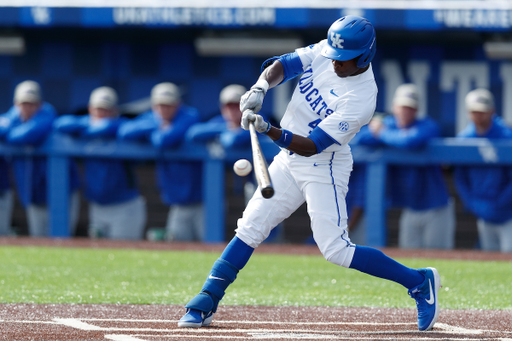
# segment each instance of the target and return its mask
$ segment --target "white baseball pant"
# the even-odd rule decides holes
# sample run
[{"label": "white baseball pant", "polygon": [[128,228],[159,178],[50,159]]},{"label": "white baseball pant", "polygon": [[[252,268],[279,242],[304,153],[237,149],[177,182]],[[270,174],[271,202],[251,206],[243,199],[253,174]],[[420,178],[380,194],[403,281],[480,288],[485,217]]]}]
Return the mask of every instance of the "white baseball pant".
[{"label": "white baseball pant", "polygon": [[[37,237],[41,237],[48,236],[49,232],[48,227],[49,224],[48,209],[46,205],[39,205],[31,204],[26,208],[26,213],[30,236]],[[79,217],[80,203],[80,196],[78,191],[76,191],[71,194],[69,202],[70,205],[69,210],[69,230],[70,236],[74,236]]]},{"label": "white baseball pant", "polygon": [[89,205],[89,228],[100,230],[102,235],[110,239],[115,239],[138,240],[142,239],[147,218],[146,207],[146,200],[141,195],[126,202],[108,205],[101,205],[91,202]]},{"label": "white baseball pant", "polygon": [[250,246],[255,248],[268,237],[272,229],[293,213],[306,201],[311,223],[311,227],[315,241],[325,258],[330,262],[345,267],[349,267],[355,250],[355,245],[351,243],[346,230],[347,226],[347,216],[345,198],[348,188],[348,182],[352,166],[352,158],[350,154],[336,153],[321,153],[311,157],[304,157],[282,150],[275,158],[269,168],[270,175],[275,191],[274,197],[267,199],[263,198],[259,188],[249,202],[242,216],[238,221],[236,233],[237,237]]},{"label": "white baseball pant", "polygon": [[192,204],[172,205],[169,210],[166,227],[166,240],[183,241],[202,241],[204,236],[204,212],[203,205],[200,203]]},{"label": "white baseball pant", "polygon": [[453,199],[450,199],[447,205],[429,210],[419,211],[408,209],[404,209],[401,214],[399,224],[399,247],[410,249],[424,248],[429,249],[453,249],[455,238],[455,208]]},{"label": "white baseball pant", "polygon": [[1,194],[0,195],[0,235],[9,235],[11,231],[11,221],[13,206],[13,192],[10,190],[8,190]]},{"label": "white baseball pant", "polygon": [[478,232],[482,250],[487,251],[491,251],[512,252],[512,219],[505,222],[501,224],[496,224],[484,221],[485,220],[479,219],[477,221]]}]

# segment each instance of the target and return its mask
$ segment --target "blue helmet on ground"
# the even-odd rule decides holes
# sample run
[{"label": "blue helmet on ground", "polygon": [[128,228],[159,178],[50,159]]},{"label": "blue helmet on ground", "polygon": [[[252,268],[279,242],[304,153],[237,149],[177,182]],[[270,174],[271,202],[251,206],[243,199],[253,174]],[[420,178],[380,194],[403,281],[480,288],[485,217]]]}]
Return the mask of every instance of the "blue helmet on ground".
[{"label": "blue helmet on ground", "polygon": [[342,61],[346,61],[361,56],[358,60],[357,65],[359,68],[365,67],[370,63],[374,56],[376,51],[376,35],[372,24],[367,19],[357,16],[349,15],[339,19],[332,24],[328,31],[327,46],[322,50],[321,54],[326,58]]}]

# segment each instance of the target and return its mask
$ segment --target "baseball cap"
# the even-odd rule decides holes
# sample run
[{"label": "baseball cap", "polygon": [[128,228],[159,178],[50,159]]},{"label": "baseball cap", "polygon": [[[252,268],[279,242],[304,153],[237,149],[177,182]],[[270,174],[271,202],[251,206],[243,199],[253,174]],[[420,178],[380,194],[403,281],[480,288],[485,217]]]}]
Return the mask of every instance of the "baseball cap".
[{"label": "baseball cap", "polygon": [[239,103],[242,96],[246,93],[247,89],[244,86],[236,84],[232,84],[225,87],[221,92],[219,98],[221,104],[234,103]]},{"label": "baseball cap", "polygon": [[14,103],[26,103],[24,102],[33,103],[37,103],[41,102],[41,92],[39,84],[34,81],[28,80],[18,84],[15,89],[14,96]]},{"label": "baseball cap", "polygon": [[481,89],[476,89],[470,92],[466,96],[465,101],[467,110],[470,111],[486,112],[490,110],[494,109],[494,101],[492,93],[486,89],[480,88]]},{"label": "baseball cap", "polygon": [[175,84],[168,82],[163,82],[165,83],[160,83],[154,86],[151,92],[151,100],[152,104],[161,104],[172,105],[180,102],[180,93],[179,89]]},{"label": "baseball cap", "polygon": [[399,106],[405,106],[417,109],[419,102],[419,97],[418,93],[417,88],[414,84],[408,83],[407,84],[403,84],[397,87],[394,97],[393,104]]},{"label": "baseball cap", "polygon": [[93,90],[90,96],[89,104],[91,107],[107,109],[111,109],[117,105],[117,95],[114,89],[109,87],[105,86],[104,87],[100,87]]}]

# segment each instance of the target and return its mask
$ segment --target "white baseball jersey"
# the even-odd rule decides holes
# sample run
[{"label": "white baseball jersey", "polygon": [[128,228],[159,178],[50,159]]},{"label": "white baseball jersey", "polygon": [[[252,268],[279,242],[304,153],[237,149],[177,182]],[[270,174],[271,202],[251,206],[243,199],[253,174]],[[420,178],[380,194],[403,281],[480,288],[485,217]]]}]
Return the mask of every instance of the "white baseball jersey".
[{"label": "white baseball jersey", "polygon": [[327,39],[316,44],[296,50],[303,65],[304,72],[294,92],[291,100],[281,121],[281,127],[299,135],[308,136],[317,125],[326,133],[337,142],[323,151],[326,152],[341,151],[350,154],[350,149],[347,144],[360,129],[363,125],[368,124],[375,111],[376,103],[377,89],[371,65],[367,71],[359,75],[343,78],[336,75],[333,67],[332,60],[321,55],[321,51],[327,43]]},{"label": "white baseball jersey", "polygon": [[275,195],[269,199],[263,198],[260,191],[256,191],[238,222],[237,237],[251,247],[257,247],[270,233],[272,229],[289,216],[303,203],[307,202],[313,236],[321,252],[328,261],[349,268],[354,254],[355,246],[348,237],[345,197],[348,190],[348,182],[352,166],[352,157],[348,143],[364,124],[369,122],[375,110],[377,89],[371,67],[360,75],[342,78],[336,74],[331,60],[322,56],[321,51],[327,42],[323,41],[317,44],[297,50],[303,66],[304,72],[296,88],[280,125],[298,135],[307,136],[317,126],[330,136],[336,142],[322,152],[310,157],[303,156],[284,150],[275,157],[269,168],[269,173],[275,189]]}]

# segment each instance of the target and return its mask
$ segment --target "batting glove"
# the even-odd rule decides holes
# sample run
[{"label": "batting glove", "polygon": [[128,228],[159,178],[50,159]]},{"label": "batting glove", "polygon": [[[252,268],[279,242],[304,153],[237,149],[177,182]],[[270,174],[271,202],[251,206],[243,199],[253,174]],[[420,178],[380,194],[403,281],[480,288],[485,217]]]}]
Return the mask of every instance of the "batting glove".
[{"label": "batting glove", "polygon": [[262,106],[263,100],[269,87],[268,83],[264,80],[258,80],[258,82],[252,86],[250,90],[245,93],[241,98],[240,103],[240,109],[242,113],[247,110],[251,110],[255,113],[259,112]]},{"label": "batting glove", "polygon": [[243,112],[243,114],[241,122],[241,127],[245,130],[249,130],[249,122],[253,122],[256,131],[262,134],[265,134],[270,130],[271,126],[269,122],[265,121],[265,120],[261,115],[255,114],[252,111],[248,110]]}]

